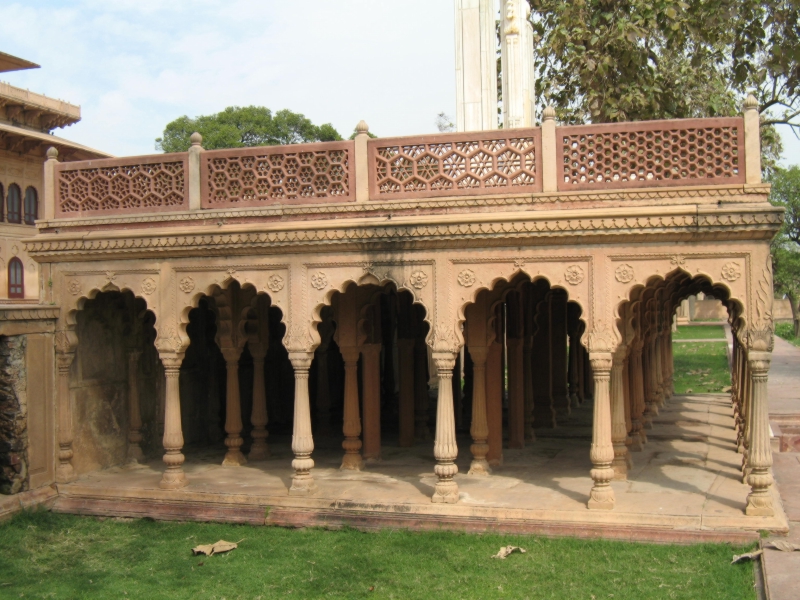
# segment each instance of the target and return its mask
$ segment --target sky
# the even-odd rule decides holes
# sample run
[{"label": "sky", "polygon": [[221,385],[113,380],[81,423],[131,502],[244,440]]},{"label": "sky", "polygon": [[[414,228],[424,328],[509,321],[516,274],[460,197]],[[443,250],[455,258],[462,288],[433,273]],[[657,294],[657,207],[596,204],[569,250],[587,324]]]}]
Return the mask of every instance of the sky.
[{"label": "sky", "polygon": [[[276,111],[285,108],[304,114],[316,124],[331,123],[346,138],[362,118],[381,137],[436,132],[435,117],[442,111],[455,118],[455,77],[453,0],[190,0],[28,0],[21,2],[2,0],[0,50],[39,63],[42,69],[0,74],[2,81],[82,106],[82,122],[53,133],[118,156],[156,153],[155,142],[168,122],[182,115],[195,116],[218,112],[229,106],[261,105]],[[800,164],[800,142],[784,127],[784,164]]]}]

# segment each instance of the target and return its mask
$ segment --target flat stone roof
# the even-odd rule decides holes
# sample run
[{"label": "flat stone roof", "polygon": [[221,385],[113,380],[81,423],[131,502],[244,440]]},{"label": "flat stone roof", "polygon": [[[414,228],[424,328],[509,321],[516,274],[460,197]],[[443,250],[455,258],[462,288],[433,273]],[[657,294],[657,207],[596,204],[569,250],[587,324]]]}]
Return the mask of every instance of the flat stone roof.
[{"label": "flat stone roof", "polygon": [[40,68],[40,65],[24,59],[2,52],[0,52],[0,72],[6,72],[31,69]]}]

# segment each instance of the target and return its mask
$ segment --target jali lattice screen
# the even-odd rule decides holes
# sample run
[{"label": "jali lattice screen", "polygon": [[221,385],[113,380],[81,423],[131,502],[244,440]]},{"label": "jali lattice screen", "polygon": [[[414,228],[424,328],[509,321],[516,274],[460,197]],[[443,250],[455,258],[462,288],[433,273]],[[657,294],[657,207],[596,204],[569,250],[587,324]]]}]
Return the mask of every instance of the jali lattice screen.
[{"label": "jali lattice screen", "polygon": [[560,144],[562,172],[559,179],[559,190],[566,190],[675,185],[738,183],[744,182],[744,155],[743,124],[740,118],[725,119],[666,121],[567,127],[557,128],[557,138]]},{"label": "jali lattice screen", "polygon": [[[179,210],[188,206],[185,184],[187,166],[184,153],[177,155],[89,161],[79,164],[85,168],[77,168],[75,163],[64,163],[57,165],[56,173],[57,191],[57,215],[70,216],[77,212],[111,214],[139,212],[158,212],[166,210]],[[180,160],[164,160],[173,156]]]},{"label": "jali lattice screen", "polygon": [[374,139],[369,142],[370,172],[370,197],[374,200],[385,198],[419,198],[440,196],[534,192],[542,189],[539,157],[541,150],[541,131],[537,130],[515,130],[513,135],[502,135],[497,132],[448,134],[410,138]]},{"label": "jali lattice screen", "polygon": [[203,193],[202,197],[203,207],[218,208],[226,205],[251,206],[289,202],[347,201],[351,199],[351,191],[353,176],[351,169],[353,146],[352,142],[334,142],[328,143],[208,151],[203,154],[202,169]]}]

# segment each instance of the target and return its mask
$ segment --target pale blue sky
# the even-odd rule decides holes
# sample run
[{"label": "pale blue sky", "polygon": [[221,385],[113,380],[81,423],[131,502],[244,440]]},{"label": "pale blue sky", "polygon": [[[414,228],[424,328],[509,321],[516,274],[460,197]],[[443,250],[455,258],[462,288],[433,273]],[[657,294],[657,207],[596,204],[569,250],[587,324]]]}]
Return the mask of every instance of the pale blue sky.
[{"label": "pale blue sky", "polygon": [[[435,131],[434,119],[441,110],[454,117],[455,99],[453,0],[225,0],[29,0],[4,2],[0,22],[0,50],[39,63],[42,69],[2,74],[3,81],[81,105],[83,122],[54,133],[117,155],[150,154],[166,123],[181,115],[211,114],[231,105],[263,105],[275,110],[286,108],[305,114],[316,123],[330,122],[346,137],[361,118],[380,136],[410,135]],[[800,142],[785,130],[785,161],[800,164]]]}]

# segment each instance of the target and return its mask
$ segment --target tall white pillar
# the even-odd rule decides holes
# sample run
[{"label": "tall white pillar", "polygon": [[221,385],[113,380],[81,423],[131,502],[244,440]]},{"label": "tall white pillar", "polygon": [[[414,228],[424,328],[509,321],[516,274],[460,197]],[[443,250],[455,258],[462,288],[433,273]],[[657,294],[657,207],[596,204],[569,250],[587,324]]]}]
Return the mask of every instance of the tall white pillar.
[{"label": "tall white pillar", "polygon": [[476,131],[497,129],[497,82],[495,22],[496,18],[495,0],[455,0],[456,83],[456,98],[457,102],[456,121],[458,131]]},{"label": "tall white pillar", "polygon": [[501,45],[503,124],[504,129],[530,127],[534,126],[535,82],[533,38],[532,26],[529,20],[530,8],[527,0],[501,0]]}]

